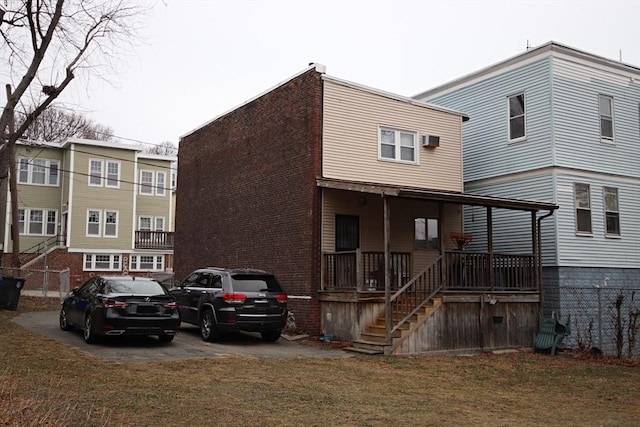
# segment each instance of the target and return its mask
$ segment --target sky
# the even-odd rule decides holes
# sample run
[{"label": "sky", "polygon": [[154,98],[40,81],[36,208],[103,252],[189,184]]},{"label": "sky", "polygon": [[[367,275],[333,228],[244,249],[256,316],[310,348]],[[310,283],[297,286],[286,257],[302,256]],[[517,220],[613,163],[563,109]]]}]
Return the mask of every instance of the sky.
[{"label": "sky", "polygon": [[640,0],[574,1],[565,0],[509,1],[380,0],[340,1],[273,1],[164,0],[152,2],[140,42],[108,81],[97,80],[84,83],[83,89],[70,92],[66,100],[94,121],[112,128],[116,137],[148,144],[159,144],[166,141],[178,144],[180,137],[305,69],[311,61],[326,65],[328,75],[408,97],[524,52],[527,46],[535,47],[553,41],[594,54],[640,67]]}]

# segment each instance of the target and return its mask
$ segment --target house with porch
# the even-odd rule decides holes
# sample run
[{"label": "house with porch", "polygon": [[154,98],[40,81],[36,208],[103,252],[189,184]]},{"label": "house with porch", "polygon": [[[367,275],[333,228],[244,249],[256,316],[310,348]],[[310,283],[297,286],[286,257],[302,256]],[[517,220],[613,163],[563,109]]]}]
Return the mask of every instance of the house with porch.
[{"label": "house with porch", "polygon": [[[0,226],[2,241],[2,267],[5,275],[19,275],[26,278],[25,289],[41,290],[45,281],[49,280],[49,290],[57,291],[60,285],[44,271],[61,271],[69,269],[68,287],[78,286],[91,277],[100,274],[117,275],[121,274],[146,275],[171,270],[173,263],[174,192],[169,181],[175,168],[176,157],[144,153],[140,146],[111,142],[72,138],[60,143],[39,143],[31,141],[20,141],[16,146],[16,163],[17,219],[15,225],[12,218],[10,190],[3,180],[1,211],[6,219]],[[19,251],[15,252],[11,232],[11,226],[18,227]]]},{"label": "house with porch", "polygon": [[[399,354],[529,346],[538,323],[540,298],[539,245],[541,220],[552,214],[557,206],[550,202],[468,194],[463,191],[462,160],[462,122],[469,119],[465,113],[393,94],[326,75],[323,65],[311,64],[308,68],[232,110],[185,134],[180,141],[175,247],[175,269],[178,279],[203,266],[262,268],[276,274],[289,296],[289,307],[299,328],[314,335],[325,334],[351,343],[363,352]],[[484,250],[471,252],[464,248],[473,237],[463,229],[463,207],[469,205],[483,211],[487,236],[492,236],[494,211],[511,210],[529,221],[528,247],[521,253],[502,254],[493,250],[493,238],[487,238]]]},{"label": "house with porch", "polygon": [[[640,67],[588,53],[556,42],[548,43],[416,95],[415,99],[465,111],[473,118],[463,125],[464,187],[466,193],[551,201],[559,206],[558,213],[543,223],[542,266],[545,311],[571,315],[575,333],[594,335],[594,343],[606,348],[615,347],[613,333],[609,345],[597,336],[610,326],[616,299],[624,289],[640,289]],[[501,242],[495,248],[502,252],[519,252],[527,248],[528,222],[505,210],[494,230],[494,240]],[[468,206],[465,213],[465,230],[473,233],[475,238],[469,249],[485,241],[484,212]],[[598,288],[609,295],[600,302],[594,291],[579,299],[577,292]],[[632,298],[626,298],[623,312],[636,310],[629,305]],[[597,315],[603,306],[608,308],[607,314]]]}]

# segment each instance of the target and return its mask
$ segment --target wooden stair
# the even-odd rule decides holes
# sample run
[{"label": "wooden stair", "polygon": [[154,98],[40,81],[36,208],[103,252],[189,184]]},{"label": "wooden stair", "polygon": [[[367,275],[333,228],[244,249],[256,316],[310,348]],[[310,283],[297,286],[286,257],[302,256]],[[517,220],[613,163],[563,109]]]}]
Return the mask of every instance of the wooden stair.
[{"label": "wooden stair", "polygon": [[394,350],[398,347],[407,336],[421,326],[438,308],[442,303],[442,298],[432,298],[424,307],[400,325],[398,329],[393,334],[391,338],[391,342],[386,342],[386,320],[384,312],[379,315],[375,321],[365,327],[360,339],[354,340],[352,346],[344,348],[345,351],[371,355],[378,355],[382,354],[387,355],[392,354]]}]

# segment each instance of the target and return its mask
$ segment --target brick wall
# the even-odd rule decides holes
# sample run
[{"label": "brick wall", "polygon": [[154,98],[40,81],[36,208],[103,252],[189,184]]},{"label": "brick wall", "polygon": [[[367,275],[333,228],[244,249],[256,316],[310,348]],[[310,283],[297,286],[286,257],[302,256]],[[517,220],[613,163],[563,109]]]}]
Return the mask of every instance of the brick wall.
[{"label": "brick wall", "polygon": [[179,279],[194,269],[205,266],[262,268],[276,274],[288,295],[311,296],[311,300],[291,300],[290,306],[296,317],[297,326],[311,333],[318,333],[320,327],[317,294],[320,278],[319,208],[320,204],[315,178],[320,175],[320,147],[322,112],[322,84],[319,72],[309,70],[257,99],[231,112],[187,136],[180,142],[176,221],[174,272]]}]

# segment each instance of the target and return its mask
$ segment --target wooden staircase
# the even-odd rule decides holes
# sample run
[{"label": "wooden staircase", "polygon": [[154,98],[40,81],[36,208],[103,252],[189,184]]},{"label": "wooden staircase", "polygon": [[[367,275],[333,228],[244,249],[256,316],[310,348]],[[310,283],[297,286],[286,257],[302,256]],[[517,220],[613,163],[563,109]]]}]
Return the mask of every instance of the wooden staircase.
[{"label": "wooden staircase", "polygon": [[360,339],[354,341],[351,347],[343,348],[347,351],[370,355],[390,355],[396,350],[409,335],[425,324],[430,317],[437,311],[442,304],[442,298],[434,297],[426,304],[399,325],[397,329],[393,332],[390,343],[386,341],[386,320],[384,312],[379,315],[375,321],[365,327]]}]

